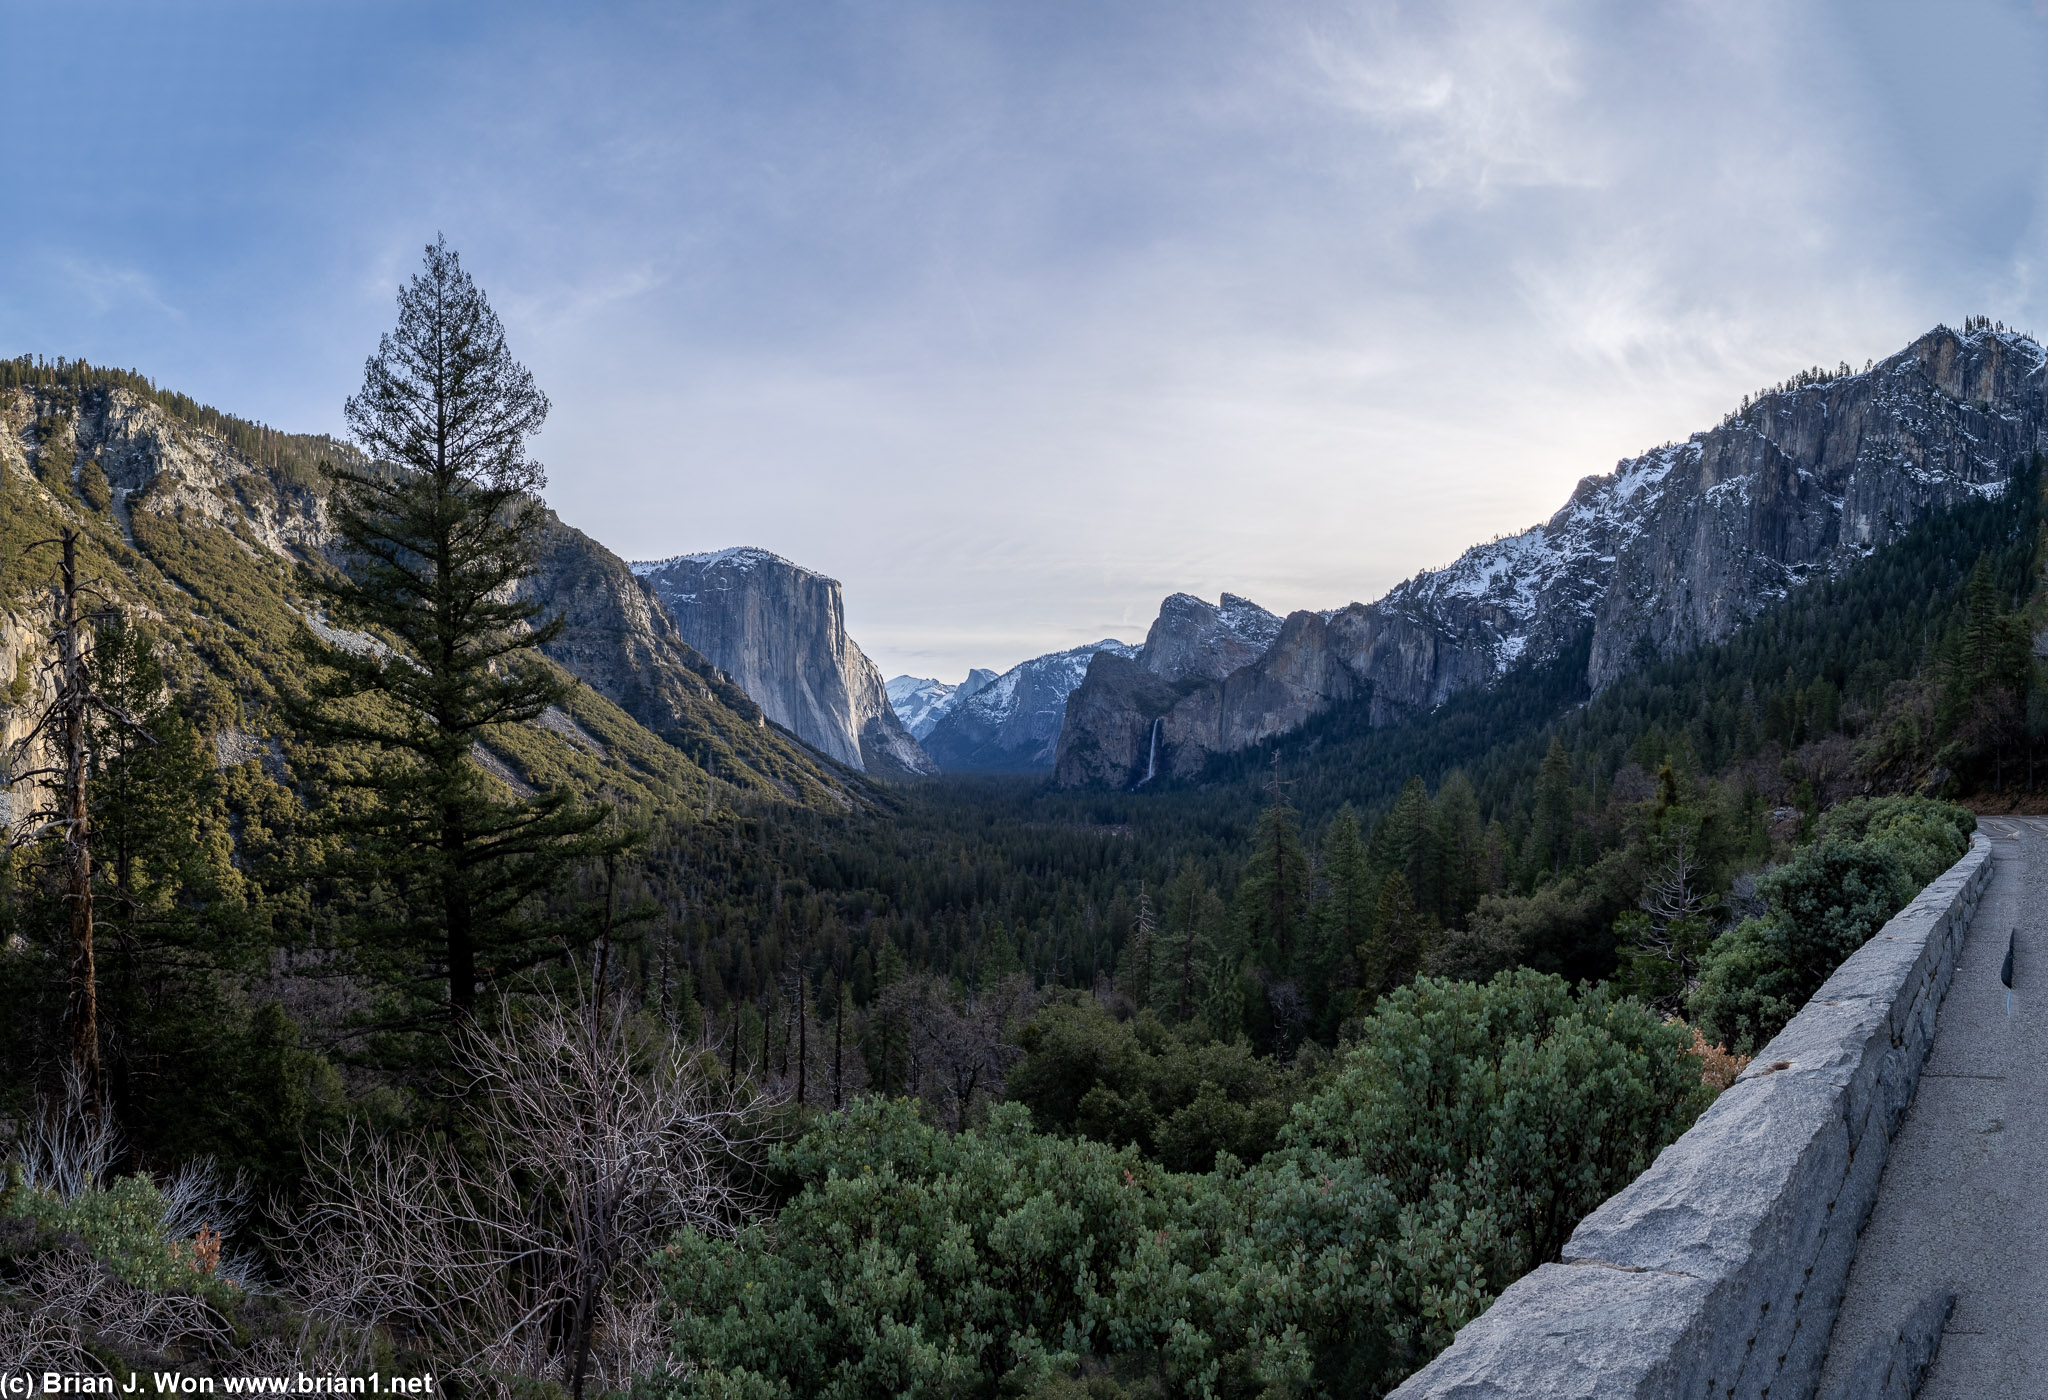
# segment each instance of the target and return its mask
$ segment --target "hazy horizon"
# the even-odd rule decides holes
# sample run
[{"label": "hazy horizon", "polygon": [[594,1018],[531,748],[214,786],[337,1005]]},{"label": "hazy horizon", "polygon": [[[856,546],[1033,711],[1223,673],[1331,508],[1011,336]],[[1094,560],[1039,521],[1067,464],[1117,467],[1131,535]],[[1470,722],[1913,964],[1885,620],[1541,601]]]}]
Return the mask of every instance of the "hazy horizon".
[{"label": "hazy horizon", "polygon": [[136,367],[210,404],[293,431],[332,431],[424,242],[443,232],[494,302],[555,409],[538,447],[559,514],[629,559],[756,544],[844,582],[849,629],[885,673],[959,678],[1107,636],[1139,641],[1165,594],[1238,592],[1279,613],[1365,600],[1483,540],[1546,519],[1583,475],[1713,424],[1745,394],[1809,365],[1883,358],[1931,327],[1976,312],[2035,329],[2048,236],[2048,2],[1774,6],[1187,4],[616,5],[594,15],[526,4],[42,8],[0,0],[18,46],[17,149],[0,305],[0,348]]}]

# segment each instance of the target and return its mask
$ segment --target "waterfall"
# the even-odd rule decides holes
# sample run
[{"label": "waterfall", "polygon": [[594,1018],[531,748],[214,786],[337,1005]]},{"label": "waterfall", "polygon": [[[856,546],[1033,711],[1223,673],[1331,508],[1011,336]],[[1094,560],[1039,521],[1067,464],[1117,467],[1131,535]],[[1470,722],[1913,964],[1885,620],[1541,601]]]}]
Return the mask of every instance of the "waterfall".
[{"label": "waterfall", "polygon": [[1156,718],[1152,727],[1146,774],[1135,786],[1141,787],[1156,776],[1156,765],[1160,734],[1163,723],[1163,716]]}]

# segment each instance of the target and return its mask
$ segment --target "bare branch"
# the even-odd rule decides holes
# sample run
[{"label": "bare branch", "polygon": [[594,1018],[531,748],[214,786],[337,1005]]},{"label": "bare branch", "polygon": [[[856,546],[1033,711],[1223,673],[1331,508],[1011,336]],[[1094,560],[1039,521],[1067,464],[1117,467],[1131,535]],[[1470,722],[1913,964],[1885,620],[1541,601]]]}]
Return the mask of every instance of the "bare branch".
[{"label": "bare branch", "polygon": [[562,1382],[579,1391],[586,1377],[616,1388],[645,1363],[655,1284],[645,1260],[677,1228],[729,1233],[754,1204],[762,1102],[713,1079],[677,1040],[640,1034],[622,1009],[603,1011],[550,997],[532,1009],[505,1003],[500,1034],[471,1034],[458,1047],[459,1078],[473,1130],[469,1151],[353,1132],[317,1153],[311,1201],[284,1250],[295,1293],[315,1315],[425,1338],[459,1360],[463,1373],[481,1383],[509,1373]]}]

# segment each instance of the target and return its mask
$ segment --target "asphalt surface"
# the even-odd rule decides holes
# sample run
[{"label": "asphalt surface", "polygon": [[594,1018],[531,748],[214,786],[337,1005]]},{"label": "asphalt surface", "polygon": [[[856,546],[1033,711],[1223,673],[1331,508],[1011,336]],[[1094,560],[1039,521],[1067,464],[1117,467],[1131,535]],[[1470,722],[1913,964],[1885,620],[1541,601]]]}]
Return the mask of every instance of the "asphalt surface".
[{"label": "asphalt surface", "polygon": [[[1991,1400],[1995,1397],[2048,1397],[2048,818],[1993,817],[1979,823],[1992,842],[1994,873],[1961,951],[1916,1093],[1890,1150],[1873,1211],[1860,1237],[1819,1394],[1831,1395],[1870,1342],[1895,1333],[1917,1304],[1935,1290],[1952,1291],[1957,1299],[1919,1400]],[[2009,999],[2000,977],[2010,938],[2014,948],[2014,987]]]}]

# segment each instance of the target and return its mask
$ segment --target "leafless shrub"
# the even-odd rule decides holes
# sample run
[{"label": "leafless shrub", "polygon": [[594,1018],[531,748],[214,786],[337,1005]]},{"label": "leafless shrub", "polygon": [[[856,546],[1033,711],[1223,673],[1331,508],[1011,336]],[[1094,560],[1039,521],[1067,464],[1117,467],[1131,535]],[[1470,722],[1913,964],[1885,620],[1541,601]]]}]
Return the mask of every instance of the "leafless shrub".
[{"label": "leafless shrub", "polygon": [[70,1248],[38,1256],[25,1272],[21,1289],[41,1322],[65,1328],[80,1341],[86,1337],[152,1353],[199,1347],[222,1347],[233,1341],[233,1329],[203,1297],[140,1287],[118,1278],[103,1262]]},{"label": "leafless shrub", "polygon": [[74,1068],[66,1073],[63,1097],[54,1101],[46,1097],[39,1099],[37,1110],[23,1127],[13,1147],[27,1187],[69,1200],[103,1185],[122,1148],[118,1132],[109,1116],[92,1110],[83,1077]]},{"label": "leafless shrub", "polygon": [[[218,1349],[233,1332],[206,1299],[186,1292],[153,1290],[127,1282],[74,1243],[36,1255],[26,1265],[10,1306],[0,1307],[0,1367],[18,1365],[101,1373],[105,1368],[92,1348],[107,1345],[158,1353],[173,1349]],[[69,1202],[110,1185],[113,1166],[125,1149],[108,1116],[92,1110],[79,1073],[69,1073],[62,1098],[42,1100],[12,1145],[22,1186]],[[248,1214],[249,1192],[245,1179],[223,1180],[211,1158],[188,1163],[158,1188],[163,1205],[158,1226],[164,1238],[219,1250],[224,1238],[239,1229]],[[213,1276],[246,1288],[254,1279],[253,1259],[244,1253],[221,1253],[211,1270]]]},{"label": "leafless shrub", "polygon": [[[251,1188],[245,1173],[223,1178],[214,1158],[205,1157],[186,1162],[159,1188],[163,1203],[162,1226],[169,1239],[198,1239],[207,1235],[223,1241],[237,1236],[248,1219],[252,1203]],[[211,1272],[214,1277],[248,1290],[260,1282],[256,1257],[250,1252],[223,1248]]]},{"label": "leafless shrub", "polygon": [[77,1327],[44,1310],[0,1307],[0,1372],[23,1372],[50,1369],[90,1374],[97,1368],[85,1346],[85,1339]]},{"label": "leafless shrub", "polygon": [[728,1233],[749,1206],[762,1105],[726,1085],[672,1036],[648,1030],[624,1013],[546,999],[531,1008],[504,1007],[503,1032],[468,1036],[456,1052],[470,1134],[467,1148],[352,1133],[315,1154],[312,1204],[295,1224],[285,1256],[296,1294],[311,1314],[401,1333],[443,1352],[477,1385],[498,1389],[510,1374],[566,1383],[579,1397],[587,1378],[622,1386],[659,1346],[652,1329],[655,1282],[644,1261],[664,1239],[683,1226]]},{"label": "leafless shrub", "polygon": [[981,994],[958,994],[948,981],[925,973],[900,980],[881,995],[877,1018],[884,1033],[900,1035],[904,1066],[904,1087],[944,1117],[957,1130],[965,1130],[975,1102],[1000,1097],[1008,1068],[1020,1054],[1009,1034],[1010,1026],[1036,1006],[1036,995],[1028,978],[1018,974],[1001,979]]},{"label": "leafless shrub", "polygon": [[[42,1100],[14,1143],[15,1158],[22,1166],[22,1185],[67,1201],[108,1185],[113,1166],[125,1150],[121,1136],[108,1115],[91,1110],[80,1075],[74,1070],[67,1073],[63,1098]],[[223,1179],[214,1158],[206,1157],[187,1162],[158,1186],[162,1202],[161,1229],[168,1240],[189,1240],[204,1237],[223,1242],[238,1234],[248,1218],[252,1194],[245,1174]],[[258,1281],[255,1255],[223,1247],[212,1275],[246,1289]]]}]

